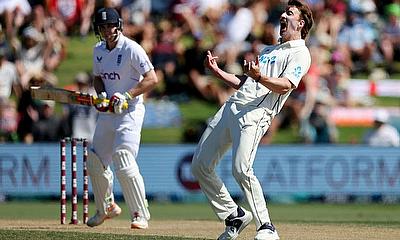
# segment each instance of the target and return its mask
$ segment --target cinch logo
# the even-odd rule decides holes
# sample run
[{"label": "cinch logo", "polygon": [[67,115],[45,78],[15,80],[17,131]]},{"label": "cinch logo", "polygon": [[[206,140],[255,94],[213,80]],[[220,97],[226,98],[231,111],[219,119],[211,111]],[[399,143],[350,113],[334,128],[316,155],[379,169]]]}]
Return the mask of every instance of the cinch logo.
[{"label": "cinch logo", "polygon": [[114,72],[110,73],[103,73],[101,74],[102,78],[102,79],[107,80],[120,80],[120,75],[118,73]]}]

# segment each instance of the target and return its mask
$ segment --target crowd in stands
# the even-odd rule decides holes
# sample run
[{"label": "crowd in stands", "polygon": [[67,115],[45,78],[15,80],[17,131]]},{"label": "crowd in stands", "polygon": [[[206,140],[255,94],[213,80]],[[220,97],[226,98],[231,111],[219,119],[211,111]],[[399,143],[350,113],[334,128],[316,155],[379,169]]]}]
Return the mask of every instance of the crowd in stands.
[{"label": "crowd in stands", "polygon": [[[61,117],[54,114],[54,103],[33,100],[28,92],[31,85],[44,85],[59,86],[54,71],[64,60],[67,54],[66,43],[71,36],[84,37],[92,32],[91,24],[94,12],[101,7],[113,7],[119,11],[124,23],[124,34],[138,42],[150,56],[161,83],[147,98],[164,99],[178,102],[197,97],[221,105],[234,90],[206,74],[203,62],[208,49],[218,56],[218,61],[228,72],[242,74],[242,60],[254,60],[264,46],[278,43],[280,8],[284,7],[283,0],[167,0],[161,1],[132,0],[0,0],[0,141],[24,142],[29,143],[37,141],[56,141],[62,136],[74,136],[73,115],[93,117],[93,113],[86,109],[66,108]],[[358,74],[369,75],[379,69],[389,76],[400,72],[396,64],[400,62],[400,0],[306,0],[313,10],[315,25],[307,41],[312,57],[311,68],[272,125],[262,142],[269,143],[278,129],[291,124],[298,124],[303,143],[336,143],[338,132],[328,116],[331,108],[338,105],[349,107],[365,104],[350,98],[347,87],[352,75]],[[78,88],[90,83],[90,74],[84,77],[81,72],[75,80]]]}]

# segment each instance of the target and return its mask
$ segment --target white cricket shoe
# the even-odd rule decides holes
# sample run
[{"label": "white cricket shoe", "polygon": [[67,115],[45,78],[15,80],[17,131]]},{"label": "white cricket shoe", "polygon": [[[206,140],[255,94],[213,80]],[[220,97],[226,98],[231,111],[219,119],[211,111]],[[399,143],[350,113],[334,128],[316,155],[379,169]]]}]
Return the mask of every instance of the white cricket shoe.
[{"label": "white cricket shoe", "polygon": [[257,233],[254,240],[278,240],[280,239],[276,230],[272,223],[266,223],[261,226],[257,232]]},{"label": "white cricket shoe", "polygon": [[146,218],[145,217],[140,215],[139,212],[135,212],[134,215],[134,216],[131,222],[131,229],[147,229],[148,227],[148,222]]},{"label": "white cricket shoe", "polygon": [[98,226],[102,224],[106,219],[110,219],[116,217],[120,215],[122,211],[120,207],[115,203],[114,203],[107,209],[107,213],[105,214],[100,214],[99,210],[98,212],[97,210],[96,214],[87,221],[87,226],[92,227]]},{"label": "white cricket shoe", "polygon": [[233,217],[229,216],[225,221],[225,225],[226,227],[224,232],[219,236],[218,240],[232,240],[237,239],[238,236],[241,232],[251,221],[253,217],[251,213],[251,212],[248,211],[240,207],[239,206],[237,210],[238,214],[237,217]]}]

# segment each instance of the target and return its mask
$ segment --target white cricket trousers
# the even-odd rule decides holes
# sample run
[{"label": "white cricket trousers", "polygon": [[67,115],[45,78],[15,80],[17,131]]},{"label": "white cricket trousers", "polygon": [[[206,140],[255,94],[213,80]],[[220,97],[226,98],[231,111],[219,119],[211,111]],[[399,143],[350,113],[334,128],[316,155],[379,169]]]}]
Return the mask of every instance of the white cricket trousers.
[{"label": "white cricket trousers", "polygon": [[128,112],[124,112],[123,114],[105,113],[99,113],[94,134],[92,148],[102,162],[105,167],[107,167],[112,164],[112,156],[119,148],[123,147],[129,149],[132,153],[135,159],[136,159],[138,153],[140,141],[142,124],[144,120],[145,108],[143,104],[135,104],[129,108]]},{"label": "white cricket trousers", "polygon": [[271,222],[261,186],[256,176],[254,175],[252,166],[255,158],[257,148],[261,138],[267,130],[270,125],[272,118],[272,111],[254,106],[246,106],[235,103],[226,102],[216,114],[203,134],[198,145],[192,161],[192,172],[197,179],[203,192],[205,193],[214,211],[220,220],[224,220],[237,209],[237,204],[235,203],[221,179],[216,175],[215,168],[230,146],[232,146],[232,172],[235,179],[243,191],[253,214],[257,229],[263,224],[267,222]]}]

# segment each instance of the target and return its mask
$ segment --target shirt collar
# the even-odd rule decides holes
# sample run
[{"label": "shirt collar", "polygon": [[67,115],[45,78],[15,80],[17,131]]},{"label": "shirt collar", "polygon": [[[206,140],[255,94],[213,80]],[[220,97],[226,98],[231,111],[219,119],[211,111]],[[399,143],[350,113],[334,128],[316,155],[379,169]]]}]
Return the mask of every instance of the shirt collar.
[{"label": "shirt collar", "polygon": [[125,40],[125,37],[121,32],[117,43],[116,48],[122,48],[123,44]]},{"label": "shirt collar", "polygon": [[288,41],[280,45],[282,46],[279,47],[284,48],[292,48],[301,46],[305,46],[305,40],[303,39],[296,39],[298,40],[294,40]]},{"label": "shirt collar", "polygon": [[[118,39],[118,41],[115,47],[116,48],[120,48],[118,49],[122,48],[125,40],[125,37],[121,32],[120,35]],[[107,50],[108,51],[106,44],[106,43],[104,40],[102,46],[103,50]]]}]

